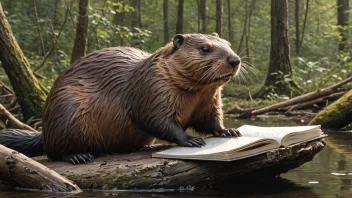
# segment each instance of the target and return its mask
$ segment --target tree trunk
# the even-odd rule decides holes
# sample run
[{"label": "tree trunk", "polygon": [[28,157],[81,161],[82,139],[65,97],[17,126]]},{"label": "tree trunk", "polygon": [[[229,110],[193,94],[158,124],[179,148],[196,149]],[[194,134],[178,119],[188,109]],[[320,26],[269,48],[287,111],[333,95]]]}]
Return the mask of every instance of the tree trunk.
[{"label": "tree trunk", "polygon": [[318,124],[322,126],[322,128],[342,128],[346,126],[347,125],[352,123],[352,90],[330,105],[328,106],[317,115],[316,116],[310,123],[310,125],[316,125]]},{"label": "tree trunk", "polygon": [[138,15],[137,19],[138,17],[137,23],[138,21],[138,26],[136,27],[141,28],[142,28],[142,19],[141,14],[142,16],[141,9],[141,1],[139,0],[137,0],[137,11]]},{"label": "tree trunk", "polygon": [[302,30],[300,41],[299,45],[299,49],[301,49],[304,36],[305,32],[306,24],[308,16],[309,6],[309,0],[306,0],[306,5],[304,19]]},{"label": "tree trunk", "polygon": [[176,30],[176,34],[182,34],[183,32],[183,14],[184,0],[178,0],[178,5],[177,20]]},{"label": "tree trunk", "polygon": [[295,45],[296,55],[298,56],[300,52],[300,38],[299,21],[299,0],[295,0],[295,32],[296,36]]},{"label": "tree trunk", "polygon": [[216,0],[216,33],[218,33],[219,37],[222,37],[223,28],[222,24],[223,22],[223,1],[221,0]]},{"label": "tree trunk", "polygon": [[227,0],[228,14],[228,31],[229,37],[228,39],[231,44],[233,42],[233,38],[232,23],[232,19],[231,21],[232,16],[231,11],[231,0]]},{"label": "tree trunk", "polygon": [[72,52],[71,60],[71,64],[75,61],[81,57],[86,55],[87,46],[88,32],[88,8],[89,0],[79,0],[79,12],[77,24],[76,35]]},{"label": "tree trunk", "polygon": [[274,178],[279,174],[284,173],[301,165],[313,159],[314,155],[323,149],[325,144],[323,140],[318,140],[312,142],[299,144],[271,151],[267,153],[240,160],[227,162],[211,161],[183,160],[162,159],[149,157],[154,151],[129,153],[123,154],[98,157],[93,163],[83,164],[75,166],[62,162],[41,162],[46,166],[75,182],[81,189],[102,189],[106,190],[113,189],[156,189],[160,188],[169,189],[178,189],[183,186],[207,187],[225,182]]},{"label": "tree trunk", "polygon": [[136,11],[132,12],[131,21],[131,26],[132,28],[136,27],[140,28],[140,0],[132,0],[131,3],[132,7],[136,9],[134,10]]},{"label": "tree trunk", "polygon": [[[246,53],[247,57],[250,57],[249,50],[249,38],[250,34],[251,20],[252,15],[255,8],[255,6],[256,0],[252,0],[251,2],[251,6],[248,14],[248,21],[247,25],[246,38],[246,43],[245,41],[246,49]],[[247,59],[249,60],[251,59]],[[249,62],[251,61],[247,61]]]},{"label": "tree trunk", "polygon": [[201,31],[202,33],[206,33],[206,0],[200,0],[200,7],[199,9],[201,21],[202,26]]},{"label": "tree trunk", "polygon": [[293,78],[292,70],[290,60],[290,52],[288,36],[288,20],[287,16],[288,12],[288,0],[271,0],[271,38],[270,59],[269,68],[264,86],[256,95],[256,97],[263,97],[270,93],[275,93],[279,95],[285,95],[290,96],[299,94],[299,89]]},{"label": "tree trunk", "polygon": [[164,21],[163,19],[164,23],[164,42],[165,44],[169,42],[170,41],[169,38],[169,34],[168,19],[168,0],[164,0],[163,3],[163,17]]},{"label": "tree trunk", "polygon": [[246,34],[247,29],[248,13],[248,1],[245,1],[245,18],[244,22],[243,27],[241,38],[239,42],[238,49],[237,47],[237,52],[241,52],[242,50],[242,46],[244,38]]},{"label": "tree trunk", "polygon": [[12,33],[10,25],[7,20],[2,8],[1,3],[0,6],[0,60],[3,67],[9,79],[13,89],[16,95],[18,102],[21,108],[25,121],[32,117],[40,118],[42,115],[42,108],[45,102],[46,97],[48,92],[44,87],[35,77],[31,69],[28,61],[24,55]]},{"label": "tree trunk", "polygon": [[338,29],[340,38],[340,42],[339,43],[338,48],[340,52],[344,51],[346,47],[345,47],[347,39],[347,33],[346,28],[348,25],[348,15],[349,1],[347,0],[337,0],[337,15]]}]

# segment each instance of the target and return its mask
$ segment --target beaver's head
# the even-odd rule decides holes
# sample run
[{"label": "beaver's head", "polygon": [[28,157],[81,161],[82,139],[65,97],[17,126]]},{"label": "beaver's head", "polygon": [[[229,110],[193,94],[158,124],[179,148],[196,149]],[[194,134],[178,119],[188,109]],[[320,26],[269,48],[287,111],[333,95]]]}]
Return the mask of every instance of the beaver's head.
[{"label": "beaver's head", "polygon": [[172,43],[173,47],[172,59],[173,63],[169,64],[173,67],[174,72],[180,80],[187,81],[188,85],[194,84],[196,86],[201,86],[213,84],[219,86],[223,85],[231,79],[231,77],[235,76],[239,70],[241,65],[241,61],[238,55],[231,49],[231,44],[227,41],[221,38],[215,33],[211,35],[195,34],[180,34],[175,36]]}]

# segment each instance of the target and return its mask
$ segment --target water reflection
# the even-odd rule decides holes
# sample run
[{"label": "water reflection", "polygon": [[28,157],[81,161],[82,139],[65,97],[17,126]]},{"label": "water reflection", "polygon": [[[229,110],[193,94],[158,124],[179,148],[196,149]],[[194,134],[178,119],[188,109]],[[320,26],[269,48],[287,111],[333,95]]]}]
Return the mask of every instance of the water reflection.
[{"label": "water reflection", "polygon": [[[67,194],[33,193],[21,192],[15,192],[8,190],[0,189],[0,197],[7,198],[17,198],[26,197],[30,198],[47,197],[67,197],[71,198],[96,197],[124,197],[128,198],[133,197],[191,197],[262,197],[266,198],[275,197],[352,197],[352,132],[348,132],[328,131],[329,137],[326,138],[327,146],[310,162],[305,164],[298,168],[280,176],[280,178],[262,181],[241,182],[229,182],[225,185],[219,186],[215,189],[197,189],[192,192],[165,192],[161,193],[153,192],[91,192],[87,191],[82,193],[73,195]],[[306,125],[309,119],[304,117],[300,118],[283,118],[258,117],[245,120],[234,120],[230,118],[225,119],[225,127],[238,127],[244,124],[267,126],[281,126]]]}]

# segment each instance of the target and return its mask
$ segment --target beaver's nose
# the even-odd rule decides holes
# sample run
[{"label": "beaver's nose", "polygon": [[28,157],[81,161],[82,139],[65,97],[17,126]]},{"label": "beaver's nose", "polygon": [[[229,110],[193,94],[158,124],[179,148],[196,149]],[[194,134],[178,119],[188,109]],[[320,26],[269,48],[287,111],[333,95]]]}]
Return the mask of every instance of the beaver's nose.
[{"label": "beaver's nose", "polygon": [[230,56],[228,59],[228,63],[229,63],[231,67],[235,67],[240,64],[241,61],[239,57],[237,56]]}]

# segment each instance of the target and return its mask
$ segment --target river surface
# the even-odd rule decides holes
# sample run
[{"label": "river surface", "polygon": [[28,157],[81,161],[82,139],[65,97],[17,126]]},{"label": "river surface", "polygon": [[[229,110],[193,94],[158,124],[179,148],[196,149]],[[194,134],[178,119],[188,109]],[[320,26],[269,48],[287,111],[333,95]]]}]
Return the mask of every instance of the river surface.
[{"label": "river surface", "polygon": [[[77,194],[60,194],[50,193],[24,192],[0,189],[0,198],[33,198],[46,197],[50,198],[59,197],[79,198],[88,197],[123,197],[127,198],[134,197],[151,197],[155,198],[160,197],[164,198],[171,197],[261,197],[265,198],[274,197],[335,197],[352,197],[352,131],[328,131],[328,136],[325,140],[327,144],[323,150],[315,156],[313,160],[305,164],[300,167],[281,175],[280,178],[262,181],[256,181],[248,183],[230,183],[222,189],[195,189],[192,191],[187,191],[159,192],[155,191],[147,192],[139,191],[95,192],[87,191]],[[307,125],[308,118],[294,118],[296,119],[280,118],[259,117],[245,120],[225,119],[225,127],[238,127],[244,124],[258,125],[263,126],[280,126]]]}]

